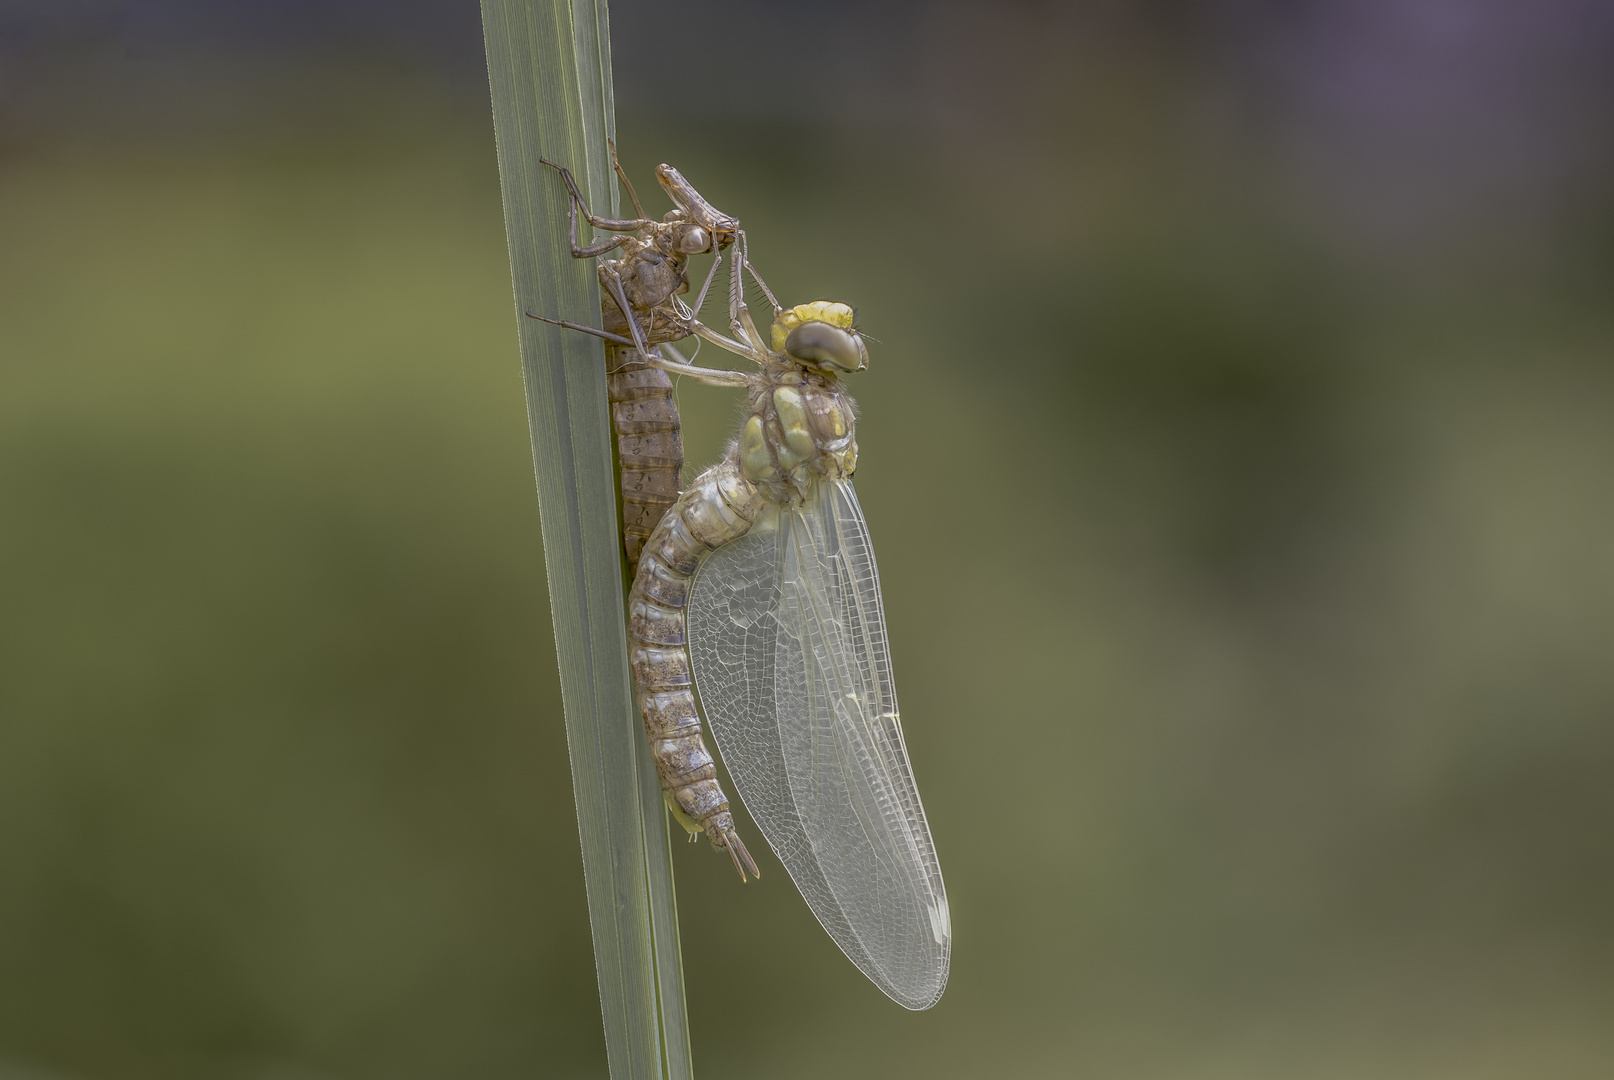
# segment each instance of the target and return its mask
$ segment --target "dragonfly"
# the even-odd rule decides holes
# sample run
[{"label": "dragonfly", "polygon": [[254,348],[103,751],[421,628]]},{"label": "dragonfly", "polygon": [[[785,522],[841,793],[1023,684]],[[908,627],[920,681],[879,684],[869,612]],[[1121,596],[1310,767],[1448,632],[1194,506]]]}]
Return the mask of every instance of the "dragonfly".
[{"label": "dragonfly", "polygon": [[[702,307],[722,260],[715,258],[692,309],[679,298],[689,290],[688,261],[691,255],[731,251],[731,332],[739,333],[735,319],[742,273],[748,271],[776,308],[774,296],[749,262],[744,232],[738,219],[715,208],[675,167],[664,163],[655,170],[658,181],[675,206],[660,221],[648,217],[619,158],[613,141],[607,140],[613,169],[633,204],[637,218],[616,220],[591,213],[570,170],[543,158],[542,163],[557,170],[568,191],[571,251],[574,258],[600,258],[597,272],[602,288],[602,327],[615,338],[606,340],[607,388],[618,452],[624,550],[630,567],[636,565],[645,542],[677,495],[684,461],[679,414],[669,378],[655,363],[658,345],[689,337],[691,319]],[[579,237],[579,214],[596,230],[609,234],[585,244]],[[589,329],[529,312],[530,317],[577,329]]]},{"label": "dragonfly", "polygon": [[660,520],[645,545],[629,595],[629,652],[638,701],[668,807],[693,840],[702,833],[731,859],[742,880],[760,875],[738,832],[703,737],[703,714],[744,804],[824,929],[859,969],[893,1000],[914,1011],[934,1006],[944,990],[950,964],[951,924],[943,878],[903,737],[873,546],[851,478],[857,463],[854,405],[842,377],[868,368],[868,351],[848,305],[824,300],[779,310],[765,340],[742,301],[736,308],[733,339],[690,319],[691,332],[754,363],[756,371],[726,371],[655,357],[660,369],[746,393],[739,438],[720,462],[700,474]]}]

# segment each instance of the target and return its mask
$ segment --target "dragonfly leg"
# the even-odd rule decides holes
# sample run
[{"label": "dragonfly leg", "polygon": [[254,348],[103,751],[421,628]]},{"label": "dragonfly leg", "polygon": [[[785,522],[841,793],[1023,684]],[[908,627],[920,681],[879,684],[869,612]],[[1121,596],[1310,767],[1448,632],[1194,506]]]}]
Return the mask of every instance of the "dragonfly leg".
[{"label": "dragonfly leg", "polygon": [[[732,387],[742,387],[746,385],[746,376],[739,372],[708,368],[676,361],[672,361],[659,357],[654,357],[651,365],[670,374],[685,375],[709,385]],[[667,343],[662,343],[662,349],[668,348]]]},{"label": "dragonfly leg", "polygon": [[579,208],[592,226],[614,232],[634,232],[644,227],[658,224],[654,220],[643,218],[628,220],[607,218],[595,215],[589,211],[572,174],[568,169],[546,159],[540,158],[541,163],[557,170],[565,183],[575,207]]},{"label": "dragonfly leg", "polygon": [[626,245],[634,240],[634,236],[628,232],[602,237],[589,244],[582,244],[578,238],[577,219],[578,204],[574,201],[571,205],[570,216],[570,229],[571,253],[574,258],[591,258],[601,256],[614,249]]},{"label": "dragonfly leg", "polygon": [[743,253],[740,245],[736,244],[732,250],[729,286],[729,322],[731,334],[742,342],[746,340],[744,329],[738,316],[745,307],[743,296]]},{"label": "dragonfly leg", "polygon": [[635,347],[635,342],[628,338],[595,328],[565,320],[556,319],[534,313],[530,311],[524,311],[526,316],[534,319],[591,335],[615,344],[631,347]]},{"label": "dragonfly leg", "polygon": [[[622,232],[616,235],[597,238],[593,243],[585,245],[580,241],[578,233],[578,213],[581,202],[574,188],[569,203],[569,220],[571,253],[574,258],[591,258],[600,256],[620,246],[624,246],[634,239],[633,233]],[[562,170],[568,178],[568,186],[570,187],[570,174]],[[586,206],[582,211],[587,215]]]},{"label": "dragonfly leg", "polygon": [[635,313],[626,296],[620,275],[610,262],[600,267],[600,278],[605,283],[624,316],[641,360],[648,365],[652,362]]},{"label": "dragonfly leg", "polygon": [[768,299],[776,313],[782,310],[779,303],[769,287],[749,261],[748,241],[742,229],[739,233],[739,241],[738,246],[741,250],[741,261],[745,269],[750,272],[752,277]]},{"label": "dragonfly leg", "polygon": [[634,238],[630,235],[626,234],[604,237],[591,244],[584,245],[579,243],[576,238],[574,214],[574,222],[572,238],[571,253],[574,258],[591,258],[606,254],[612,250],[630,243]]},{"label": "dragonfly leg", "polygon": [[692,308],[694,314],[698,316],[703,305],[710,287],[715,277],[717,271],[722,262],[721,257],[714,259],[694,304]]},{"label": "dragonfly leg", "polygon": [[689,363],[676,348],[665,342],[660,345],[661,350],[672,354],[674,360],[660,359],[653,365],[671,374],[687,375],[699,381],[712,385],[738,387],[746,385],[745,376],[738,372],[703,367]]},{"label": "dragonfly leg", "polygon": [[754,361],[760,363],[765,355],[748,345],[724,336],[697,320],[691,320],[688,327],[692,333],[724,350]]},{"label": "dragonfly leg", "polygon": [[647,216],[637,196],[632,183],[619,161],[617,150],[613,139],[608,138],[607,143],[613,168],[617,176],[625,188],[639,219],[646,219]]},{"label": "dragonfly leg", "polygon": [[[671,361],[652,353],[645,353],[644,358],[647,365],[675,374],[686,375],[712,385],[737,387],[746,385],[746,378],[742,373],[702,367],[676,361]],[[566,320],[556,319],[525,310],[527,317],[594,336],[611,343],[628,347],[638,348],[639,344],[630,338]],[[702,324],[695,323],[696,328],[721,339]]]},{"label": "dragonfly leg", "polygon": [[763,339],[755,326],[743,297],[743,270],[745,259],[741,244],[736,244],[733,250],[730,283],[730,328],[735,338],[748,344],[759,356],[770,353],[769,343]]}]

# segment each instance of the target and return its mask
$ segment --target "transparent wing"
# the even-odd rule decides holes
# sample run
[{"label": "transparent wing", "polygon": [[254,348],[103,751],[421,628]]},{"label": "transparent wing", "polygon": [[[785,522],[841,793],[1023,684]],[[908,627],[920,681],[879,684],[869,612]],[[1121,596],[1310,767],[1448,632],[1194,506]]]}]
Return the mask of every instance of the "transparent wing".
[{"label": "transparent wing", "polygon": [[746,807],[823,926],[852,961],[889,996],[910,1010],[935,1005],[946,984],[950,952],[950,921],[942,878],[903,740],[892,677],[874,555],[851,482],[823,480],[801,509],[769,507],[745,537],[710,554],[697,574],[687,613],[695,683],[710,730]]}]

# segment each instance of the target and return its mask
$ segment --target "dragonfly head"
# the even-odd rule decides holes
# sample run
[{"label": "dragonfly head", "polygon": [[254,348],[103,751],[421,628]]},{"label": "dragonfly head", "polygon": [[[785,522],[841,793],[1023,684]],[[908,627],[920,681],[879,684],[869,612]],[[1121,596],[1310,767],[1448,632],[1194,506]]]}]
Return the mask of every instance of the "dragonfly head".
[{"label": "dragonfly head", "polygon": [[854,310],[846,304],[827,301],[817,301],[781,311],[776,315],[772,330],[772,347],[803,365],[821,370],[860,371],[868,367],[868,353],[861,334],[853,326]]}]

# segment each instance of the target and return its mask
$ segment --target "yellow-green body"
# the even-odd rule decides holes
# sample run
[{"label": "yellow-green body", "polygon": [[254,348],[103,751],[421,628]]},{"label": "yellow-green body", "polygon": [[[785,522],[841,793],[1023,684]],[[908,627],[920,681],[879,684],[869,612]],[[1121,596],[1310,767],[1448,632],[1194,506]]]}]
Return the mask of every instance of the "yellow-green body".
[{"label": "yellow-green body", "polygon": [[[748,414],[739,437],[722,462],[701,474],[680,496],[646,542],[629,599],[629,649],[639,703],[665,797],[676,819],[692,834],[704,832],[716,847],[728,850],[741,872],[757,872],[735,831],[728,801],[717,781],[712,756],[706,748],[694,694],[684,614],[693,577],[707,554],[744,536],[767,504],[799,504],[817,477],[849,478],[856,464],[855,406],[834,373],[808,367],[777,351],[763,360],[761,372],[746,376]],[[851,310],[835,304],[834,318],[849,326]],[[781,313],[784,318],[817,304]]]}]

